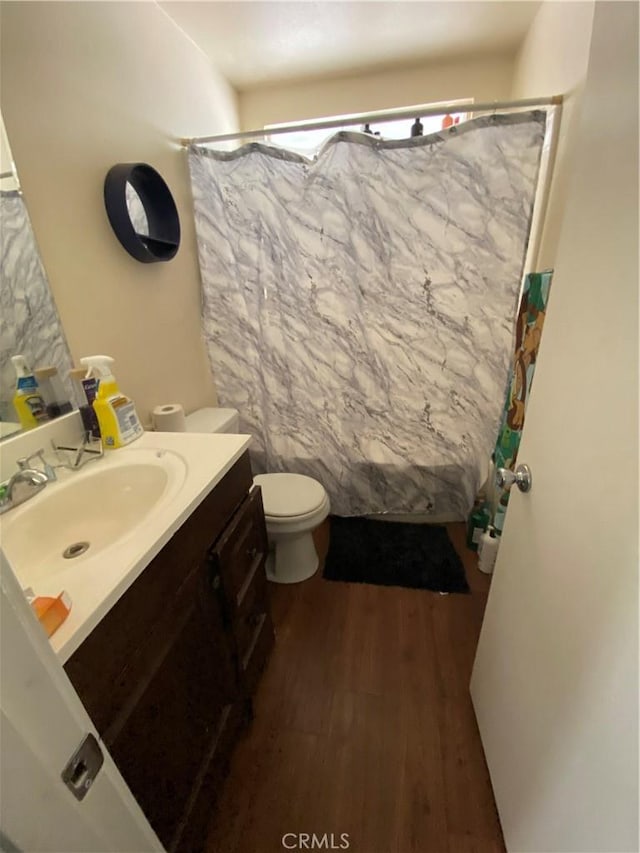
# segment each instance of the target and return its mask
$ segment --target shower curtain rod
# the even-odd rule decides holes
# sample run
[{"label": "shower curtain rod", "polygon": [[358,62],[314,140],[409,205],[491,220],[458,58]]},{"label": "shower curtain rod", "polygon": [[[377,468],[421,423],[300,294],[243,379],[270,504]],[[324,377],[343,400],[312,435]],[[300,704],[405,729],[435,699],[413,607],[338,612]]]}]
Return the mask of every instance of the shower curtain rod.
[{"label": "shower curtain rod", "polygon": [[408,108],[392,112],[361,113],[330,120],[294,124],[266,129],[259,129],[199,137],[180,139],[183,146],[213,142],[221,142],[239,139],[248,139],[286,133],[342,127],[346,124],[364,124],[373,122],[380,123],[407,118],[425,117],[450,113],[471,112],[475,113],[493,111],[500,109],[509,109],[556,105],[563,104],[563,95],[505,101],[498,101],[479,103],[462,103],[442,104],[424,109]]}]

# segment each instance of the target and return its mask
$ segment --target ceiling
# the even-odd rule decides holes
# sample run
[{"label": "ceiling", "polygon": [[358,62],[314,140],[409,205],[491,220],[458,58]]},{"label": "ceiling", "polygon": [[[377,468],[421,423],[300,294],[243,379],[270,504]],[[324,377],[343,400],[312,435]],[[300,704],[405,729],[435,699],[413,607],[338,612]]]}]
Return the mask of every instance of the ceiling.
[{"label": "ceiling", "polygon": [[352,73],[383,67],[489,53],[514,53],[522,41],[541,2],[521,0],[460,2],[452,0],[438,2],[402,1],[357,2],[350,0],[315,2],[275,0],[236,0],[232,2],[172,0],[159,4],[212,61],[235,88],[243,90],[295,79]]}]

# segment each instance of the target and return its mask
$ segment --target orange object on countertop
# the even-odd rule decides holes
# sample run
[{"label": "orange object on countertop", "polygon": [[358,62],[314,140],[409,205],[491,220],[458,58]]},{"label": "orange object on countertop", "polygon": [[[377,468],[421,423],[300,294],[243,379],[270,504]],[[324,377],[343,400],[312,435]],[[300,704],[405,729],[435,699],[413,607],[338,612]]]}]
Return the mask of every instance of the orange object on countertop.
[{"label": "orange object on countertop", "polygon": [[51,597],[36,597],[30,603],[44,629],[49,637],[56,631],[69,615],[72,603],[70,597],[64,590],[57,598]]}]

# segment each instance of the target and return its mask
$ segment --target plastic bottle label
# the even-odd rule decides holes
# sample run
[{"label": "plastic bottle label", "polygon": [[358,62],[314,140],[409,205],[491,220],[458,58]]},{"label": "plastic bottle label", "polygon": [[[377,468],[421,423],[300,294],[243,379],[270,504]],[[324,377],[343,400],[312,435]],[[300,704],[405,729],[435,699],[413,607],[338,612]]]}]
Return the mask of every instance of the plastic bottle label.
[{"label": "plastic bottle label", "polygon": [[25,376],[18,379],[17,387],[18,389],[27,391],[37,389],[38,387],[35,376],[31,375],[29,376]]},{"label": "plastic bottle label", "polygon": [[125,401],[125,398],[121,398],[121,402],[115,400],[112,405],[118,421],[118,425],[122,441],[126,442],[142,432],[142,427],[137,416],[134,403]]},{"label": "plastic bottle label", "polygon": [[476,527],[473,529],[472,540],[471,540],[473,544],[478,544],[480,541],[484,531],[481,527]]},{"label": "plastic bottle label", "polygon": [[30,394],[24,397],[24,401],[28,407],[33,418],[38,422],[48,420],[48,416],[46,411],[46,407],[43,398],[38,394]]},{"label": "plastic bottle label", "polygon": [[99,383],[98,379],[92,377],[87,379],[82,380],[82,384],[86,398],[87,402],[92,405],[96,397]]}]

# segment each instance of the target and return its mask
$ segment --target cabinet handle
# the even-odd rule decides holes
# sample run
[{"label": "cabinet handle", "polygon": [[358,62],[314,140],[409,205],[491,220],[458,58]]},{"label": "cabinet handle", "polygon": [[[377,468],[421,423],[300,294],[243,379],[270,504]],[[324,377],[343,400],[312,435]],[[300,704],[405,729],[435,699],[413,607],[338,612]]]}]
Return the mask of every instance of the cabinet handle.
[{"label": "cabinet handle", "polygon": [[212,576],[211,581],[212,588],[215,590],[219,589],[221,584],[221,580],[220,575],[216,573]]}]

